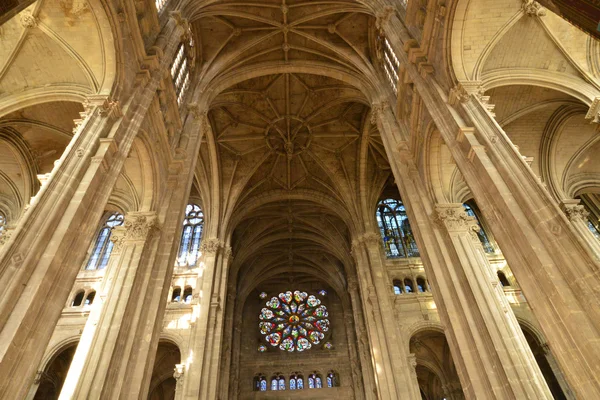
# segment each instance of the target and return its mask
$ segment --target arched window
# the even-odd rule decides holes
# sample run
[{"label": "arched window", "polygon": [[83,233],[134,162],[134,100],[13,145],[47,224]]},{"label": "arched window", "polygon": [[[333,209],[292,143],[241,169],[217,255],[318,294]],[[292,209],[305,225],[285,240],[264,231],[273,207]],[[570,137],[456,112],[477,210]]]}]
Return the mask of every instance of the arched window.
[{"label": "arched window", "polygon": [[278,379],[278,390],[285,390],[286,388],[285,379],[281,374]]},{"label": "arched window", "polygon": [[417,280],[417,286],[418,292],[422,293],[427,291],[427,287],[425,279],[421,277],[418,277]]},{"label": "arched window", "polygon": [[104,269],[107,265],[113,246],[113,242],[110,241],[110,237],[114,228],[123,224],[124,216],[119,213],[114,213],[109,215],[99,232],[92,252],[85,269],[87,270]]},{"label": "arched window", "polygon": [[305,389],[304,388],[303,375],[298,375],[296,379],[296,388],[299,390]]},{"label": "arched window", "polygon": [[258,374],[254,379],[254,391],[266,391],[267,389],[267,381],[265,376],[260,374]]},{"label": "arched window", "polygon": [[181,299],[181,288],[179,287],[177,287],[173,289],[172,297],[171,301],[174,302],[179,302]]},{"label": "arched window", "polygon": [[195,266],[199,256],[200,243],[201,241],[203,228],[204,218],[201,208],[195,204],[189,204],[186,208],[186,215],[183,223],[184,225],[177,262],[177,266]]},{"label": "arched window", "polygon": [[384,248],[388,257],[418,257],[419,253],[414,238],[406,212],[405,208],[402,202],[394,199],[387,199],[379,202],[377,209],[376,216],[383,242]]},{"label": "arched window", "polygon": [[398,95],[398,85],[399,77],[398,75],[400,63],[383,32],[379,32],[377,40],[377,55],[380,59],[386,76],[394,94]]},{"label": "arched window", "polygon": [[273,376],[271,380],[271,390],[273,391],[277,391],[279,386],[278,385],[278,378],[277,376]]},{"label": "arched window", "polygon": [[331,388],[332,387],[336,387],[338,386],[338,382],[337,375],[334,371],[329,371],[327,375],[327,387]]},{"label": "arched window", "polygon": [[475,218],[480,228],[477,234],[479,238],[486,253],[494,253],[495,249],[490,242],[488,237],[483,228],[477,212],[475,212],[476,206],[470,202],[468,202],[463,204],[463,208],[464,207],[467,214],[468,215]]},{"label": "arched window", "polygon": [[406,293],[414,293],[414,288],[412,280],[408,278],[405,278],[404,281],[404,285]]},{"label": "arched window", "polygon": [[315,377],[315,388],[322,388],[322,381],[321,376],[317,374]]},{"label": "arched window", "polygon": [[402,293],[402,282],[398,280],[394,280],[393,283],[394,294],[397,295],[403,294]]},{"label": "arched window", "polygon": [[93,303],[95,296],[96,292],[94,291],[90,291],[92,292],[89,292],[84,302],[84,305],[89,305],[93,304]]},{"label": "arched window", "polygon": [[501,271],[497,271],[497,275],[500,282],[503,287],[511,286],[505,274]]},{"label": "arched window", "polygon": [[75,296],[73,300],[71,305],[72,307],[76,307],[81,306],[84,298],[85,292],[83,291],[79,291]]},{"label": "arched window", "polygon": [[296,390],[296,379],[295,375],[291,375],[289,381],[289,389],[292,390]]},{"label": "arched window", "polygon": [[187,286],[184,291],[184,302],[187,304],[191,303],[192,297],[192,288],[189,286]]},{"label": "arched window", "polygon": [[194,62],[194,44],[192,32],[188,30],[188,40],[183,41],[178,48],[173,62],[171,66],[171,74],[177,98],[177,102],[180,106],[190,84],[190,72]]},{"label": "arched window", "polygon": [[315,374],[310,374],[308,378],[308,385],[309,389],[314,389],[315,387],[315,378],[316,378]]}]

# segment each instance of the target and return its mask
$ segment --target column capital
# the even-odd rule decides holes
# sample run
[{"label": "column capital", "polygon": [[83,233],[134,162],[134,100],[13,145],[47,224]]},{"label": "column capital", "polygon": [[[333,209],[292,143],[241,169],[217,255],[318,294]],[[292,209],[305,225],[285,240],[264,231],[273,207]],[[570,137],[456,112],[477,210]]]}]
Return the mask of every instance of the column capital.
[{"label": "column capital", "polygon": [[571,222],[581,221],[585,222],[589,214],[589,213],[581,203],[580,205],[580,200],[574,199],[569,199],[561,201],[561,208]]},{"label": "column capital", "polygon": [[466,212],[462,204],[463,203],[450,203],[446,204],[438,204],[435,206],[436,220],[450,232],[470,232],[478,241],[477,234],[480,228],[477,222],[476,218],[469,216]]},{"label": "column capital", "polygon": [[389,108],[389,103],[386,101],[382,101],[380,102],[373,102],[371,106],[371,116],[370,121],[372,125],[376,125],[378,120],[382,118],[383,113]]},{"label": "column capital", "polygon": [[533,0],[523,0],[522,5],[522,9],[524,13],[525,14],[532,17],[538,17],[545,16],[546,14],[546,9],[540,5],[537,1]]},{"label": "column capital", "polygon": [[201,245],[199,249],[203,252],[201,253],[215,254],[217,253],[219,249],[224,248],[225,244],[217,238],[208,238],[204,240],[203,241]]},{"label": "column capital", "polygon": [[113,243],[113,252],[117,253],[122,250],[126,242],[136,242],[145,241],[146,239],[153,230],[158,229],[158,224],[157,217],[155,212],[134,212],[125,215],[123,225],[114,228],[110,238]]}]

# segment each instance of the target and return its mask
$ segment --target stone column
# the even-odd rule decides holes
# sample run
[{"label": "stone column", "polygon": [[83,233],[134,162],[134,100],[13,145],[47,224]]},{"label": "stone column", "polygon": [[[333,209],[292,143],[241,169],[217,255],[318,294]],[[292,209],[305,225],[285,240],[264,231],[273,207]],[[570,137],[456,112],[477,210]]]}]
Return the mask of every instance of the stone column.
[{"label": "stone column", "polygon": [[404,202],[428,277],[432,284],[434,299],[441,317],[456,366],[467,398],[504,399],[526,398],[550,399],[550,393],[512,312],[503,295],[496,276],[492,271],[482,246],[473,229],[478,227],[475,219],[467,216],[461,204],[455,204],[436,207],[431,203],[428,190],[422,180],[406,143],[399,139],[404,135],[390,110],[382,103],[374,107],[375,119],[387,152],[392,170]]},{"label": "stone column", "polygon": [[433,67],[417,50],[415,41],[411,41],[403,23],[392,13],[380,24],[423,103],[430,114],[477,203],[531,306],[549,343],[573,390],[582,398],[600,398],[600,330],[600,296],[597,289],[600,285],[599,264],[582,244],[575,231],[556,203],[518,153],[506,134],[493,118],[476,82],[463,82],[447,95],[436,81]]},{"label": "stone column", "polygon": [[185,368],[185,364],[176,364],[174,370],[174,372],[173,377],[174,377],[176,381],[175,394],[175,399],[179,400],[180,399],[182,398],[182,394],[183,394],[182,390],[184,379]]},{"label": "stone column", "polygon": [[410,373],[406,359],[405,347],[401,344],[400,335],[395,321],[387,317],[388,312],[393,313],[393,305],[390,300],[389,291],[381,246],[381,236],[375,232],[362,235],[358,240],[354,239],[352,243],[352,254],[356,261],[356,267],[363,311],[369,338],[362,337],[358,340],[369,340],[373,367],[378,394],[378,398],[387,399],[395,399],[407,394],[409,398],[418,398],[419,394],[414,392],[414,388],[410,383]]},{"label": "stone column", "polygon": [[[123,383],[122,378],[132,356],[131,349],[133,342],[141,339],[136,337],[136,329],[139,322],[139,314],[144,307],[143,294],[151,271],[156,241],[157,218],[155,212],[137,212],[126,214],[124,225],[114,228],[111,237],[114,246],[104,279],[98,293],[99,301],[95,302],[88,318],[60,395],[60,399],[75,399],[118,398]],[[134,377],[141,381],[143,376]]]},{"label": "stone column", "polygon": [[86,250],[94,234],[95,229],[158,86],[168,69],[184,29],[182,25],[170,20],[160,38],[159,56],[153,56],[154,63],[148,63],[156,66],[134,90],[130,97],[123,99],[123,111],[119,102],[106,96],[89,96],[85,117],[47,183],[38,194],[35,201],[22,218],[9,241],[0,251],[0,397],[21,398],[26,395],[73,283],[86,255]]},{"label": "stone column", "polygon": [[580,204],[580,200],[576,199],[570,199],[568,200],[563,200],[561,204],[562,209],[573,226],[582,242],[590,249],[596,259],[600,261],[600,242],[588,228],[588,219],[589,213],[584,206]]},{"label": "stone column", "polygon": [[193,331],[190,341],[187,369],[188,373],[183,388],[183,399],[216,399],[219,386],[223,326],[227,284],[228,268],[231,257],[231,248],[227,246],[217,238],[208,238],[203,240],[201,247],[203,268],[202,276],[199,280],[197,287],[201,289],[203,295],[199,300],[197,316],[191,327]]},{"label": "stone column", "polygon": [[[548,399],[552,397],[516,319],[505,297],[497,276],[493,272],[477,234],[480,229],[476,219],[467,215],[461,203],[436,205],[436,211],[438,219],[447,232],[458,262],[448,271],[451,278],[450,286],[454,286],[454,294],[457,300],[451,304],[458,306],[466,318],[462,337],[457,335],[458,350],[462,356],[471,352],[478,352],[480,364],[467,361],[464,365],[465,371],[472,381],[481,372],[486,373],[486,377],[496,398],[504,398],[507,393],[514,393],[508,397]],[[454,315],[456,310],[448,309]]]}]

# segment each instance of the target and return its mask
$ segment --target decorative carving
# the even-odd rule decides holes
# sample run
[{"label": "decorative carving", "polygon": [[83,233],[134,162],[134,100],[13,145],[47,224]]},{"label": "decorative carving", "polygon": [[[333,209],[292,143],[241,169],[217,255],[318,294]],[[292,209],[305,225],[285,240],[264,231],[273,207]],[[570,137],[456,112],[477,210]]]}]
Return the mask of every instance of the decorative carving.
[{"label": "decorative carving", "polygon": [[155,215],[148,215],[130,214],[125,217],[125,221],[123,225],[114,228],[110,238],[113,243],[113,252],[120,253],[127,241],[144,241],[153,230],[157,228],[157,219]]},{"label": "decorative carving", "polygon": [[377,12],[375,25],[380,34],[383,34],[384,26],[390,19],[392,15],[394,12],[394,7],[390,6],[385,6],[382,12],[378,13]]},{"label": "decorative carving", "polygon": [[202,253],[215,254],[222,246],[223,248],[223,243],[219,240],[216,238],[211,238],[203,241],[201,245],[201,249]]},{"label": "decorative carving", "polygon": [[5,228],[4,230],[0,232],[0,247],[7,243],[9,240],[12,234],[12,229],[7,229]]},{"label": "decorative carving", "polygon": [[451,89],[448,98],[448,103],[451,105],[455,106],[461,103],[466,103],[469,99],[469,94],[464,87],[460,84],[457,85]]},{"label": "decorative carving", "polygon": [[545,16],[546,14],[546,9],[540,5],[537,1],[533,0],[523,0],[522,7],[523,12],[528,16],[537,17]]},{"label": "decorative carving", "polygon": [[572,222],[580,221],[585,222],[590,213],[585,209],[584,205],[578,204],[578,200],[577,202],[568,203],[564,202],[561,206],[568,219]]},{"label": "decorative carving", "polygon": [[586,119],[591,120],[591,123],[596,123],[600,124],[600,97],[595,97],[591,104],[589,109],[585,117]]},{"label": "decorative carving", "polygon": [[170,14],[170,18],[175,21],[176,25],[181,26],[183,27],[185,32],[187,32],[189,27],[189,23],[187,19],[183,17],[180,11],[171,11]]},{"label": "decorative carving", "polygon": [[366,243],[369,244],[379,244],[381,237],[379,234],[372,232],[371,232],[363,235],[361,239]]},{"label": "decorative carving", "polygon": [[199,106],[195,103],[192,103],[187,105],[187,109],[190,115],[196,120],[202,120],[202,118],[207,116],[208,112],[204,110],[201,110]]},{"label": "decorative carving", "polygon": [[20,15],[20,19],[21,25],[25,28],[32,28],[36,27],[38,23],[38,19],[32,14],[30,10],[24,10]]},{"label": "decorative carving", "polygon": [[410,368],[410,372],[412,377],[416,379],[417,377],[416,369],[417,365],[416,355],[413,353],[412,353],[407,356],[407,361]]},{"label": "decorative carving", "polygon": [[475,234],[476,238],[479,230],[479,226],[476,219],[467,215],[461,203],[455,203],[457,204],[437,205],[435,209],[437,215],[437,219],[439,223],[446,227],[449,232],[464,231],[468,231],[471,235]]},{"label": "decorative carving", "polygon": [[106,99],[104,103],[100,107],[99,114],[103,117],[110,117],[112,116],[119,117],[123,115],[121,109],[119,101],[117,101],[110,99]]}]

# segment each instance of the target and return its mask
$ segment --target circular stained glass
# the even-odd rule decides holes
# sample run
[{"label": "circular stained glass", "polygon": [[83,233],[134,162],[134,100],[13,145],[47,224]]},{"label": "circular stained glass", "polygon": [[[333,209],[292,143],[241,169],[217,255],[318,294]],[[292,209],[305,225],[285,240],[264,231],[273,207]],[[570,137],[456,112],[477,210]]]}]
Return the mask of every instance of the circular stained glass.
[{"label": "circular stained glass", "polygon": [[266,292],[262,292],[259,294],[259,298],[262,299],[264,299],[268,297],[268,294]]},{"label": "circular stained glass", "polygon": [[257,349],[260,353],[266,352],[267,349],[265,345],[261,344],[260,344]]},{"label": "circular stained glass", "polygon": [[329,329],[328,310],[315,296],[297,290],[293,292],[280,293],[278,297],[273,297],[265,303],[266,307],[261,310],[259,326],[260,332],[264,335],[267,342],[273,346],[289,352],[298,351],[300,352],[311,348],[313,344],[319,344]]},{"label": "circular stained glass", "polygon": [[325,296],[327,295],[327,291],[325,290],[321,290],[318,292],[320,296]]}]

